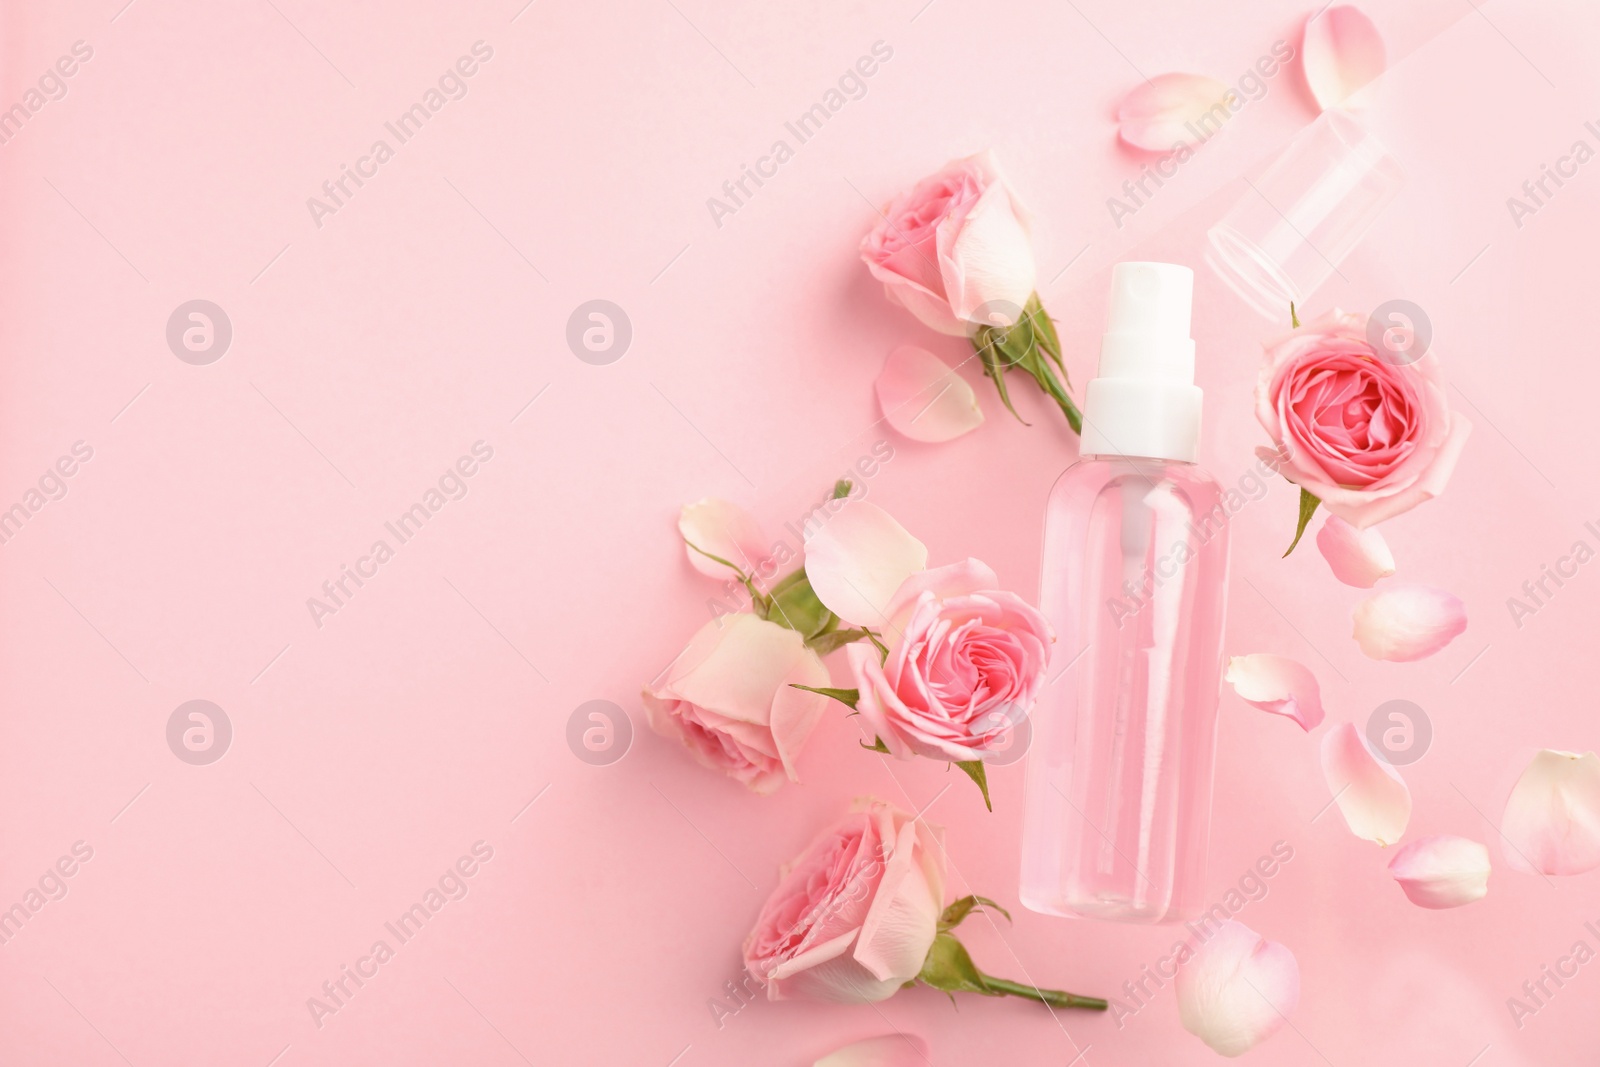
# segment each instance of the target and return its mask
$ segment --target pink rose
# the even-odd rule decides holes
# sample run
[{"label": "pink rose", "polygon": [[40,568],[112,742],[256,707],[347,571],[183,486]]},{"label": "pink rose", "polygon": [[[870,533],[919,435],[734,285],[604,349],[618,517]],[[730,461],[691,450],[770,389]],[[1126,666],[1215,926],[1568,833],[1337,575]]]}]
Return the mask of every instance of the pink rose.
[{"label": "pink rose", "polygon": [[826,697],[790,687],[792,683],[820,687],[828,685],[828,671],[795,631],[746,613],[723,616],[706,623],[668,670],[663,682],[645,688],[642,697],[652,729],[664,736],[679,738],[701,765],[724,772],[759,793],[771,793],[787,779],[797,780],[794,762],[824,710]]},{"label": "pink rose", "polygon": [[1030,711],[1043,684],[1053,633],[1042,614],[1015,594],[999,590],[996,574],[980,561],[969,559],[962,563],[913,574],[905,580],[885,611],[894,640],[886,661],[868,644],[846,646],[859,691],[857,708],[866,724],[897,758],[921,756],[958,763],[995,757],[1011,731]]},{"label": "pink rose", "polygon": [[1449,409],[1436,357],[1431,352],[1404,366],[1385,361],[1367,340],[1362,316],[1334,311],[1269,345],[1257,390],[1257,416],[1278,448],[1258,450],[1263,459],[1276,464],[1287,478],[1321,500],[1331,513],[1363,529],[1406,511],[1443,491],[1471,428],[1467,420]]},{"label": "pink rose", "polygon": [[886,294],[931,328],[952,336],[970,333],[968,324],[982,316],[984,325],[1008,326],[1014,323],[1034,292],[1036,270],[1031,250],[1026,213],[1000,173],[992,154],[987,151],[952,163],[889,203],[883,221],[863,239],[859,250],[872,275],[885,284]]},{"label": "pink rose", "polygon": [[944,895],[945,861],[941,836],[922,821],[878,800],[863,800],[781,873],[779,886],[767,900],[742,950],[748,972],[765,982],[770,1000],[802,998],[851,1003],[883,1001],[919,974],[935,938]]}]

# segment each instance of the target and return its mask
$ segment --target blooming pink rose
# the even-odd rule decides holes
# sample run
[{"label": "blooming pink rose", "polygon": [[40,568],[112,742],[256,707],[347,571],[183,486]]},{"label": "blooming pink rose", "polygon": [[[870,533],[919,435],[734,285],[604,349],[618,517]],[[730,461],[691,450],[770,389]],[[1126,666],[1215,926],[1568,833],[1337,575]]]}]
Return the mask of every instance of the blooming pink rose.
[{"label": "blooming pink rose", "polygon": [[802,998],[851,1003],[882,1001],[918,975],[935,939],[944,895],[945,861],[941,837],[929,824],[880,801],[862,800],[781,873],[779,887],[770,895],[742,949],[748,972],[765,982],[770,1000]]},{"label": "blooming pink rose", "polygon": [[873,647],[861,643],[846,646],[859,691],[857,709],[868,726],[898,758],[921,756],[959,763],[991,758],[1032,706],[1043,683],[1053,634],[1044,616],[1015,594],[999,590],[996,574],[977,559],[961,563],[917,573],[906,579],[886,610],[894,640],[885,663]]},{"label": "blooming pink rose", "polygon": [[1036,269],[1031,250],[1026,212],[1003,178],[991,153],[987,151],[952,163],[892,201],[884,211],[884,220],[864,238],[859,251],[872,274],[885,285],[887,295],[932,328],[948,335],[967,335],[970,323],[982,317],[982,325],[1008,326],[1014,323],[1035,289]]},{"label": "blooming pink rose", "polygon": [[742,612],[707,621],[667,671],[665,679],[644,689],[642,696],[651,727],[664,736],[679,738],[701,765],[724,772],[759,793],[771,793],[787,779],[797,780],[794,762],[824,710],[828,698],[792,687],[793,683],[817,687],[828,685],[829,673],[796,631]]},{"label": "blooming pink rose", "polygon": [[1404,366],[1388,362],[1367,342],[1363,317],[1334,311],[1268,345],[1257,391],[1257,416],[1278,448],[1258,450],[1263,459],[1279,465],[1280,473],[1321,500],[1331,513],[1363,529],[1406,511],[1444,491],[1471,427],[1467,420],[1449,409],[1436,357],[1431,352]]}]

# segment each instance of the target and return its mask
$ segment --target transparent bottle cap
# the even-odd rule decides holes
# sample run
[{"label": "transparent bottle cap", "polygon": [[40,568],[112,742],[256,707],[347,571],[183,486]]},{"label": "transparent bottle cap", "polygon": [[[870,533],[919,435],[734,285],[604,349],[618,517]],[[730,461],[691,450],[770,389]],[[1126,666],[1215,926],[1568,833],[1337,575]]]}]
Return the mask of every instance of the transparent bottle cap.
[{"label": "transparent bottle cap", "polygon": [[1285,318],[1288,303],[1304,304],[1364,237],[1404,183],[1404,173],[1386,147],[1348,113],[1330,109],[1297,135],[1267,170],[1209,231],[1205,261],[1236,293],[1261,314],[1276,320]]}]

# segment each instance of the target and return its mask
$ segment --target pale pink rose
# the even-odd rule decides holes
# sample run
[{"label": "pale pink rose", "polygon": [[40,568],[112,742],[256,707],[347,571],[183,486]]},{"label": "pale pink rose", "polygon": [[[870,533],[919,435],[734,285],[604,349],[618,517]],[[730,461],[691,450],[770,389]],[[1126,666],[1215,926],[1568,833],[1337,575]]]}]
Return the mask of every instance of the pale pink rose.
[{"label": "pale pink rose", "polygon": [[1244,925],[1230,918],[1202,945],[1176,975],[1175,992],[1182,1026],[1224,1057],[1237,1057],[1277,1031],[1297,1007],[1300,988],[1298,964],[1291,950],[1279,943],[1268,941]]},{"label": "pale pink rose", "polygon": [[1034,291],[1036,276],[1026,212],[1003,178],[992,154],[987,151],[952,163],[890,202],[880,223],[861,241],[860,254],[874,277],[884,283],[887,296],[934,329],[949,335],[967,335],[970,323],[1008,326],[1014,323]]},{"label": "pale pink rose", "polygon": [[1392,765],[1374,755],[1366,740],[1351,723],[1342,723],[1324,735],[1320,748],[1321,762],[1326,783],[1350,829],[1358,837],[1385,846],[1398,842],[1404,834],[1412,809],[1412,799],[1404,780]]},{"label": "pale pink rose", "polygon": [[1432,909],[1451,908],[1482,899],[1487,893],[1487,885],[1491,870],[1488,849],[1481,843],[1452,835],[1437,835],[1418,840],[1401,848],[1389,865],[1390,872],[1410,900],[1421,907]]},{"label": "pale pink rose", "polygon": [[747,970],[766,984],[769,999],[809,999],[851,1003],[884,1001],[919,973],[934,941],[943,904],[946,863],[940,834],[923,821],[880,801],[860,800],[850,814],[815,840],[798,859],[780,871],[780,883],[765,903],[742,949]]},{"label": "pale pink rose", "polygon": [[1465,606],[1460,599],[1444,591],[1416,584],[1390,585],[1362,601],[1353,611],[1353,635],[1364,653],[1370,658],[1395,662],[1409,662],[1429,657],[1446,646],[1468,627]]},{"label": "pale pink rose", "polygon": [[827,697],[791,687],[795,683],[819,688],[828,684],[829,673],[796,631],[742,612],[707,621],[665,673],[664,679],[643,689],[642,698],[651,727],[660,735],[678,738],[700,764],[725,773],[759,793],[771,793],[787,779],[796,781],[795,761],[825,708]]},{"label": "pale pink rose", "polygon": [[916,755],[955,762],[982,760],[1003,753],[1013,728],[1029,713],[1043,684],[1053,635],[1043,615],[1015,594],[998,590],[998,578],[985,564],[971,559],[961,563],[916,574],[907,579],[886,610],[891,623],[889,656],[881,665],[878,651],[864,642],[846,646],[860,694],[857,707],[865,724],[900,759]]},{"label": "pale pink rose", "polygon": [[1290,718],[1308,732],[1320,724],[1324,717],[1319,684],[1310,670],[1296,660],[1271,654],[1259,653],[1230,658],[1224,678],[1240,697],[1258,709]]},{"label": "pale pink rose", "polygon": [[1502,823],[1507,862],[1517,870],[1553,875],[1577,875],[1600,867],[1600,758],[1592,751],[1583,754],[1549,749],[1539,751],[1519,778],[1507,802]]},{"label": "pale pink rose", "polygon": [[1408,510],[1443,492],[1470,430],[1470,423],[1449,409],[1436,357],[1431,351],[1406,366],[1388,362],[1367,342],[1363,317],[1334,311],[1269,345],[1256,393],[1257,417],[1277,447],[1257,451],[1289,480],[1319,498],[1326,509],[1358,528],[1365,528]]}]

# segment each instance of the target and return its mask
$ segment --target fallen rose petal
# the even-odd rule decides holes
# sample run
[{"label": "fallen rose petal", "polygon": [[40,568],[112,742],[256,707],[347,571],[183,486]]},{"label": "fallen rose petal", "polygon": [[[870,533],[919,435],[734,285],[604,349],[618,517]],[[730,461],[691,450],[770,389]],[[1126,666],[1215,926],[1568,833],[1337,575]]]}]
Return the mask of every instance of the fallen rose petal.
[{"label": "fallen rose petal", "polygon": [[766,558],[768,547],[755,520],[737,505],[716,498],[706,498],[681,508],[678,525],[690,563],[699,572],[713,578],[724,579],[734,576],[730,569],[710,558],[706,554],[724,559],[751,575]]},{"label": "fallen rose petal", "polygon": [[1363,600],[1354,610],[1354,636],[1365,655],[1374,659],[1401,662],[1420,660],[1437,653],[1468,627],[1464,603],[1452,594],[1429,587],[1412,584],[1390,587]]},{"label": "fallen rose petal", "polygon": [[1519,778],[1508,799],[1501,827],[1507,843],[1506,860],[1514,869],[1551,875],[1576,875],[1600,867],[1600,758],[1592,751],[1582,754],[1546,749],[1536,755]]},{"label": "fallen rose petal", "polygon": [[868,1039],[843,1047],[815,1062],[813,1067],[926,1067],[931,1061],[928,1043],[920,1037],[912,1034],[897,1033]]},{"label": "fallen rose petal", "polygon": [[[1119,136],[1125,143],[1147,151],[1168,152],[1181,146],[1200,143],[1232,115],[1225,98],[1231,90],[1215,79],[1193,74],[1165,73],[1142,82],[1124,96],[1118,107]],[[1208,126],[1202,123],[1209,114],[1214,121]]]},{"label": "fallen rose petal", "polygon": [[1353,724],[1343,723],[1326,734],[1321,743],[1320,755],[1325,780],[1350,830],[1358,837],[1384,846],[1398,842],[1404,834],[1412,807],[1410,793],[1399,773],[1389,764],[1374,755]]},{"label": "fallen rose petal", "polygon": [[1450,835],[1437,835],[1418,840],[1401,848],[1389,865],[1389,870],[1409,899],[1419,906],[1431,909],[1451,908],[1479,900],[1486,895],[1491,866],[1487,847],[1477,841]]},{"label": "fallen rose petal", "polygon": [[1354,6],[1329,7],[1310,18],[1305,27],[1302,50],[1303,68],[1307,84],[1319,107],[1324,110],[1338,106],[1358,90],[1383,73],[1386,65],[1385,47],[1381,35],[1368,17]]},{"label": "fallen rose petal", "polygon": [[806,539],[804,567],[812,588],[822,603],[847,623],[866,626],[885,626],[885,613],[896,591],[909,576],[926,568],[927,548],[885,511],[867,500],[843,499],[831,517],[817,516],[820,526]]},{"label": "fallen rose petal", "polygon": [[914,346],[900,346],[890,353],[875,384],[876,395],[885,418],[896,431],[912,440],[934,443],[949,441],[974,429],[985,421],[974,390],[960,375],[931,352]]},{"label": "fallen rose petal", "polygon": [[1330,514],[1324,522],[1316,538],[1317,545],[1338,580],[1344,584],[1360,588],[1371,588],[1379,580],[1397,572],[1394,559],[1380,531],[1375,527],[1360,530],[1338,516]]},{"label": "fallen rose petal", "polygon": [[1181,1024],[1222,1056],[1240,1056],[1279,1029],[1295,1009],[1299,998],[1299,975],[1297,962],[1292,952],[1282,944],[1268,941],[1231,918],[1199,946],[1193,957],[1178,970],[1175,983]]},{"label": "fallen rose petal", "polygon": [[1225,678],[1241,698],[1258,709],[1291,718],[1308,732],[1320,724],[1324,717],[1317,680],[1310,670],[1294,659],[1270,654],[1251,654],[1229,659]]}]

